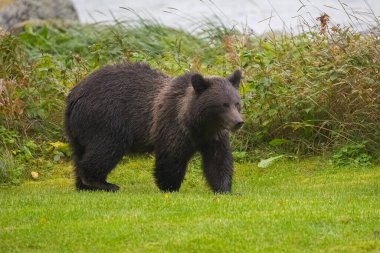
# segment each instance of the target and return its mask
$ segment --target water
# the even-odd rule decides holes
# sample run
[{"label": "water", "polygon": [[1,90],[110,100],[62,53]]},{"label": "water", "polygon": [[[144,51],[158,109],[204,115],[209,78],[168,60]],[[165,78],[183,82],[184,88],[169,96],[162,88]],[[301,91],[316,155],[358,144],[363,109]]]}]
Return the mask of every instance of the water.
[{"label": "water", "polygon": [[304,24],[313,25],[319,24],[316,18],[325,12],[330,16],[330,25],[344,25],[351,24],[356,30],[367,30],[369,26],[374,23],[374,16],[379,17],[380,13],[380,0],[347,0],[343,1],[335,0],[237,0],[189,0],[185,1],[171,0],[141,0],[137,1],[127,0],[72,0],[79,14],[80,21],[84,23],[103,22],[111,22],[116,18],[120,20],[132,20],[139,16],[157,21],[165,25],[176,28],[182,28],[189,31],[198,30],[200,22],[206,18],[219,21],[229,27],[234,26],[242,30],[249,28],[249,30],[259,34],[272,30],[284,30],[288,32],[299,32]]}]

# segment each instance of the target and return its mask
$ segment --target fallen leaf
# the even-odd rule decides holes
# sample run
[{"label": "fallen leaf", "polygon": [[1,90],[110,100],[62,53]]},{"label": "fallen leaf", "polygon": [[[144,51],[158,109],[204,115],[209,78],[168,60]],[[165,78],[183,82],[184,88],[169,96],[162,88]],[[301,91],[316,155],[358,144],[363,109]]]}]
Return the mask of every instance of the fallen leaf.
[{"label": "fallen leaf", "polygon": [[32,179],[37,179],[39,177],[39,173],[34,171],[32,171],[31,174]]},{"label": "fallen leaf", "polygon": [[260,161],[257,166],[260,168],[266,168],[270,166],[275,161],[285,156],[286,155],[280,155],[278,156],[277,156],[266,159]]}]

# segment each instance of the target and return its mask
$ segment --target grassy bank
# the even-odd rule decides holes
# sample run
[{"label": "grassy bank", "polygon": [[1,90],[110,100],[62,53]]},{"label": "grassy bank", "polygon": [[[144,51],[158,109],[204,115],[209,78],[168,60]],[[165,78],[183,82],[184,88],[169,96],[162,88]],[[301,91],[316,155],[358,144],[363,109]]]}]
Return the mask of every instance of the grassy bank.
[{"label": "grassy bank", "polygon": [[119,193],[77,193],[73,189],[70,169],[68,165],[56,166],[52,175],[43,174],[37,181],[29,181],[21,186],[1,189],[0,206],[0,252],[186,252],[380,252],[380,168],[376,167],[368,169],[348,167],[338,169],[319,160],[295,161],[283,161],[267,169],[259,169],[253,164],[237,164],[232,195],[214,195],[208,191],[202,178],[200,169],[196,162],[191,163],[184,185],[179,193],[169,194],[160,193],[154,185],[151,174],[151,168],[154,161],[150,158],[132,158],[124,161],[110,177],[110,181],[118,183],[122,188]]}]

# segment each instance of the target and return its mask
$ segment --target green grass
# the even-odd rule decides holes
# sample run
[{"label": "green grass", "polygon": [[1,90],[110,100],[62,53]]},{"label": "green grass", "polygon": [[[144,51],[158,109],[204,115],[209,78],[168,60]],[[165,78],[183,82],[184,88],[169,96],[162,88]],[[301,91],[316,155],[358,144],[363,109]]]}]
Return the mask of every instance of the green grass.
[{"label": "green grass", "polygon": [[122,188],[119,193],[87,192],[74,192],[69,164],[57,165],[50,174],[42,174],[37,181],[27,181],[20,186],[0,189],[0,252],[380,252],[380,167],[364,168],[347,167],[337,168],[317,159],[300,161],[281,161],[266,169],[260,169],[254,164],[236,164],[236,173],[234,178],[233,195],[215,195],[210,192],[204,182],[198,160],[193,160],[180,193],[166,194],[157,191],[150,172],[154,161],[150,158],[127,158],[111,175],[109,181],[119,184]]}]

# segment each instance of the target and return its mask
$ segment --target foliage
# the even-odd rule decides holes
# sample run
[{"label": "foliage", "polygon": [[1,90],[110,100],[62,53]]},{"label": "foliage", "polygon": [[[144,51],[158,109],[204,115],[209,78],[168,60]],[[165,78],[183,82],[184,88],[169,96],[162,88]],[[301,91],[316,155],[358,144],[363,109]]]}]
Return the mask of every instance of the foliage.
[{"label": "foliage", "polygon": [[46,152],[53,153],[53,160],[56,162],[60,161],[62,158],[66,157],[70,157],[70,152],[68,144],[58,141],[56,142],[52,142],[48,144],[52,147],[49,147]]},{"label": "foliage", "polygon": [[380,148],[380,64],[380,38],[374,33],[358,33],[348,28],[324,27],[323,33],[316,27],[298,35],[284,34],[269,34],[258,37],[248,32],[240,32],[235,29],[228,29],[221,24],[209,23],[199,32],[192,34],[162,26],[157,23],[141,20],[137,22],[120,22],[115,25],[71,25],[67,26],[45,25],[38,27],[26,26],[23,32],[17,35],[2,33],[0,39],[0,146],[22,163],[29,163],[38,157],[57,162],[61,162],[68,158],[68,152],[56,149],[50,143],[65,142],[62,128],[64,99],[70,88],[91,72],[104,65],[126,61],[144,61],[170,75],[180,75],[187,71],[199,71],[207,75],[228,76],[235,68],[240,67],[244,74],[243,84],[241,88],[245,126],[231,138],[235,150],[234,157],[236,161],[246,161],[258,146],[265,146],[271,153],[322,154],[351,143],[365,143],[368,156],[376,157]]},{"label": "foliage", "polygon": [[5,184],[9,184],[16,185],[20,184],[24,170],[24,165],[18,162],[10,152],[5,150],[0,156],[0,185]]},{"label": "foliage", "polygon": [[360,143],[362,144],[355,144],[345,145],[338,150],[332,157],[333,161],[334,164],[338,166],[345,166],[352,165],[356,166],[365,167],[372,165],[372,157],[368,152],[364,143]]},{"label": "foliage", "polygon": [[232,153],[234,162],[236,162],[240,163],[245,162],[247,161],[248,155],[246,151],[233,151]]},{"label": "foliage", "polygon": [[243,67],[246,78],[245,97],[245,105],[247,124],[245,130],[250,132],[248,147],[251,148],[261,142],[269,142],[273,139],[286,139],[291,141],[284,145],[297,153],[312,153],[317,154],[325,151],[336,145],[354,141],[367,140],[369,148],[373,151],[379,150],[380,138],[380,127],[378,123],[380,119],[380,92],[378,84],[380,80],[379,43],[378,38],[369,34],[356,34],[346,29],[338,29],[325,36],[312,31],[298,36],[274,35],[270,38],[251,41],[251,46],[241,47],[236,39],[234,50],[236,62]]}]

